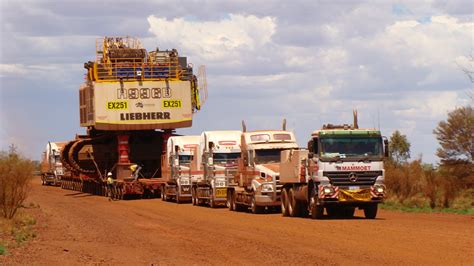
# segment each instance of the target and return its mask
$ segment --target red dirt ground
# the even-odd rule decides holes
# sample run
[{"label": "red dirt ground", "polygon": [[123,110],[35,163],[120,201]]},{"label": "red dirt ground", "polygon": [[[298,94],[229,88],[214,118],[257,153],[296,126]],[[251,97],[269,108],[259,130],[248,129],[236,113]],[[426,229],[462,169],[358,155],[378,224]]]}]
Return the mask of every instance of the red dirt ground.
[{"label": "red dirt ground", "polygon": [[360,265],[364,264],[429,265],[474,265],[474,217],[448,214],[425,214],[403,213],[380,210],[376,220],[364,220],[362,211],[357,211],[354,219],[333,219],[313,220],[309,218],[290,218],[275,214],[254,215],[249,213],[231,212],[227,210],[164,202],[159,199],[122,201],[110,201],[106,198],[51,187],[41,186],[36,181],[28,201],[39,205],[35,230],[37,237],[11,251],[9,256],[0,256],[0,264],[143,264],[284,264]]}]

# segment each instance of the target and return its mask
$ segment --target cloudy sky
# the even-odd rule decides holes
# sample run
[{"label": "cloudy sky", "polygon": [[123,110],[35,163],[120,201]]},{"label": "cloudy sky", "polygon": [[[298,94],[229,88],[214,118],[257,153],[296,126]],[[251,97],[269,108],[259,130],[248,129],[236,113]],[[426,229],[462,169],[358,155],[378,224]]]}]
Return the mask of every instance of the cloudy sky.
[{"label": "cloudy sky", "polygon": [[111,0],[35,1],[0,0],[1,39],[0,48],[0,149],[6,149],[12,142],[28,157],[38,160],[47,141],[68,140],[86,131],[79,127],[78,90],[84,78],[83,63],[95,59],[95,39],[102,36],[137,36],[148,50],[175,48],[196,66],[206,65],[209,97],[202,111],[196,115],[193,128],[177,131],[183,134],[198,134],[203,130],[240,129],[241,120],[245,118],[248,129],[280,128],[283,116],[287,119],[289,128],[295,131],[299,144],[304,147],[311,132],[325,123],[351,123],[352,109],[359,109],[359,124],[364,127],[379,127],[384,135],[389,136],[397,129],[407,136],[412,145],[412,158],[422,154],[424,161],[434,163],[438,160],[434,154],[438,145],[432,131],[439,121],[446,119],[447,113],[457,107],[474,103],[468,96],[474,87],[461,70],[461,66],[469,66],[474,44],[474,8],[471,1],[381,1],[317,0],[299,1],[136,1]]}]

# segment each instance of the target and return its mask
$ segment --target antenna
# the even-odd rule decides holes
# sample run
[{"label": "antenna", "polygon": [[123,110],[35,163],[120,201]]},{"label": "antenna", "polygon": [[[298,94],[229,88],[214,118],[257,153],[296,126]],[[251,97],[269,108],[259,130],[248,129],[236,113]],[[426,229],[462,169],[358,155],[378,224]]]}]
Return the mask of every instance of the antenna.
[{"label": "antenna", "polygon": [[358,126],[358,113],[356,109],[354,109],[353,112],[353,127],[356,129],[360,128]]},{"label": "antenna", "polygon": [[246,125],[244,120],[242,120],[242,131],[245,132],[246,132]]},{"label": "antenna", "polygon": [[282,126],[282,130],[286,131],[286,122],[287,124],[285,117],[283,120]]}]

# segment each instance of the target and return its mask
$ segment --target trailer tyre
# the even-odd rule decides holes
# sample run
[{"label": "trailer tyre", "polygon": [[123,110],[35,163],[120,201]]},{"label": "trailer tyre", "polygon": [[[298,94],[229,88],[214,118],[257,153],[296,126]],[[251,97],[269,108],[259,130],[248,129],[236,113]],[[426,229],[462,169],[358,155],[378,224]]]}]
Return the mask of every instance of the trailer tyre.
[{"label": "trailer tyre", "polygon": [[364,208],[364,212],[365,218],[370,219],[375,219],[377,215],[378,207],[378,205],[376,204],[372,204],[370,205],[369,205]]},{"label": "trailer tyre", "polygon": [[281,194],[281,208],[282,216],[289,216],[288,205],[288,190],[285,188],[283,188]]},{"label": "trailer tyre", "polygon": [[295,197],[295,193],[293,188],[291,188],[289,189],[288,198],[288,210],[289,216],[293,217],[297,217],[300,216],[300,207]]}]

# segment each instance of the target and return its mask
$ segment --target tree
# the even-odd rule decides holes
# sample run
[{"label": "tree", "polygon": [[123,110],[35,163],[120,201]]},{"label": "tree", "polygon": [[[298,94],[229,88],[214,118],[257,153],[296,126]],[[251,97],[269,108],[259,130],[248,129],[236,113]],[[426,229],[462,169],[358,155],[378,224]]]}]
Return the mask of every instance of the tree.
[{"label": "tree", "polygon": [[397,129],[392,135],[390,138],[389,150],[390,152],[390,159],[396,163],[396,164],[400,164],[406,162],[410,156],[410,148],[411,144],[407,141],[406,135],[402,135]]},{"label": "tree", "polygon": [[467,163],[471,165],[473,164],[474,150],[474,109],[470,106],[465,106],[456,109],[448,113],[448,117],[447,121],[441,121],[433,131],[441,147],[437,149],[436,155],[440,158],[442,164]]},{"label": "tree", "polygon": [[16,147],[12,145],[9,150],[9,152],[0,152],[0,215],[8,219],[10,219],[14,217],[19,207],[21,207],[27,196],[30,188],[30,182],[33,176],[34,165],[31,161],[20,156],[16,151]]}]

